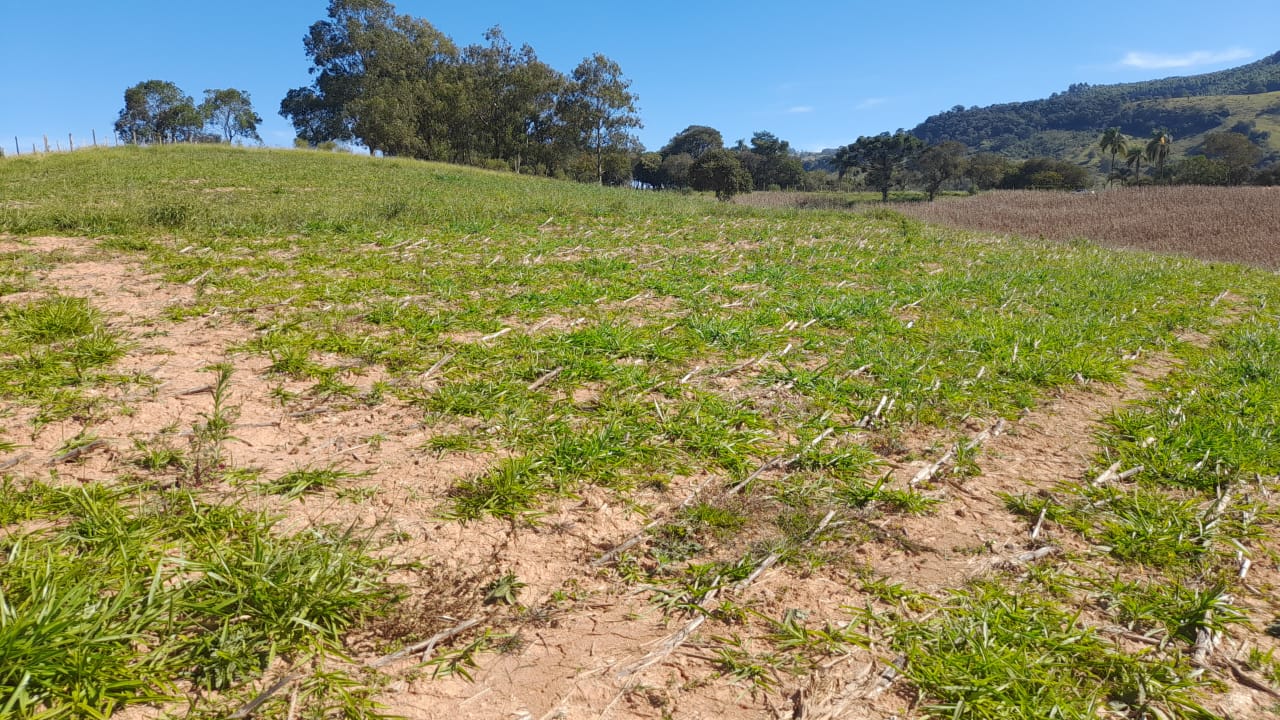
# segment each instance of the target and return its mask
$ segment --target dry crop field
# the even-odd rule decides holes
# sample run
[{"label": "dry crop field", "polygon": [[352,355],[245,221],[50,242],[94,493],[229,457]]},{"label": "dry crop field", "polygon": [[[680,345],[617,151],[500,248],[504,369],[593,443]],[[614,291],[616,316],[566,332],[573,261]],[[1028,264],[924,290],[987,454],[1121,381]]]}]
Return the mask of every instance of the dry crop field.
[{"label": "dry crop field", "polygon": [[1175,187],[1120,188],[1094,193],[1069,193],[1022,191],[999,191],[943,202],[902,204],[895,209],[922,221],[960,228],[1060,240],[1085,238],[1112,247],[1180,254],[1210,260],[1250,264],[1270,268],[1280,268],[1280,187],[1213,187],[1179,186]]},{"label": "dry crop field", "polygon": [[947,229],[883,210],[864,215],[746,208],[679,196],[579,186],[424,163],[302,152],[173,146],[0,160],[0,701],[7,717],[808,718],[1271,718],[1280,706],[1280,507],[1280,339],[1275,276],[1249,267]]}]

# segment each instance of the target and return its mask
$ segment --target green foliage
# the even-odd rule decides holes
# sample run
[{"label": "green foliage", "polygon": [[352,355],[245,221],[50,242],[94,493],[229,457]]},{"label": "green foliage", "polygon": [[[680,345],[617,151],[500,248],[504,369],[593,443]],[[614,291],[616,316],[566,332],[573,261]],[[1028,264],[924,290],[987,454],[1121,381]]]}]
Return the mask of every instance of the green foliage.
[{"label": "green foliage", "polygon": [[856,168],[865,173],[867,185],[881,192],[883,202],[888,202],[888,193],[895,183],[900,170],[923,151],[925,144],[918,138],[900,130],[892,135],[886,132],[876,136],[859,137],[854,143],[836,150],[836,162],[841,179],[850,168]]},{"label": "green foliage", "polygon": [[660,156],[664,158],[674,155],[688,155],[695,160],[705,153],[712,150],[723,149],[724,145],[723,137],[719,131],[711,127],[696,125],[691,125],[673,136],[670,140],[659,152]]},{"label": "green foliage", "polygon": [[707,151],[693,162],[689,174],[690,186],[697,190],[714,191],[718,200],[726,201],[738,194],[751,191],[753,184],[752,176],[742,165],[735,155],[723,149]]},{"label": "green foliage", "polygon": [[1115,127],[1130,135],[1146,135],[1153,126],[1166,127],[1181,136],[1195,135],[1218,126],[1224,117],[1218,111],[1191,105],[1179,106],[1163,102],[1167,98],[1179,98],[1254,94],[1280,90],[1280,53],[1244,66],[1211,73],[1141,82],[1110,85],[1077,84],[1046,99],[969,108],[959,106],[929,118],[910,132],[930,143],[952,140],[1017,157],[1029,157],[1037,153],[1027,142],[1050,131],[1081,131],[1096,139],[1097,128]]},{"label": "green foliage", "polygon": [[966,148],[961,144],[952,140],[925,148],[914,160],[914,169],[919,175],[930,202],[934,200],[937,193],[944,183],[962,175],[965,170],[965,158]]},{"label": "green foliage", "polygon": [[206,125],[215,129],[228,144],[238,137],[262,142],[256,128],[263,120],[254,110],[248,93],[234,88],[227,89],[211,89],[205,91],[205,99],[197,108]]},{"label": "green foliage", "polygon": [[125,105],[115,123],[115,132],[121,141],[136,144],[168,143],[188,141],[197,139],[205,120],[191,98],[185,95],[172,81],[148,80],[127,88],[124,94]]},{"label": "green foliage", "polygon": [[1087,169],[1069,162],[1050,158],[1032,158],[1018,165],[1003,179],[1001,187],[1008,189],[1072,190],[1086,188],[1090,181],[1090,175]]},{"label": "green foliage", "polygon": [[581,62],[568,78],[542,62],[528,45],[515,49],[496,26],[485,33],[486,45],[471,45],[460,51],[452,40],[425,20],[398,13],[386,0],[338,0],[329,4],[328,18],[314,23],[303,43],[316,75],[312,86],[290,90],[281,104],[281,114],[291,120],[300,140],[313,147],[329,142],[358,142],[376,153],[480,165],[495,163],[513,170],[620,185],[631,181],[631,152],[638,145],[629,130],[640,125],[633,96],[618,64],[597,53]]},{"label": "green foliage", "polygon": [[1224,184],[1239,185],[1248,179],[1251,170],[1263,158],[1263,151],[1249,139],[1247,135],[1237,132],[1219,132],[1206,135],[1201,145],[1201,149],[1205,157],[1221,163],[1225,171]]}]

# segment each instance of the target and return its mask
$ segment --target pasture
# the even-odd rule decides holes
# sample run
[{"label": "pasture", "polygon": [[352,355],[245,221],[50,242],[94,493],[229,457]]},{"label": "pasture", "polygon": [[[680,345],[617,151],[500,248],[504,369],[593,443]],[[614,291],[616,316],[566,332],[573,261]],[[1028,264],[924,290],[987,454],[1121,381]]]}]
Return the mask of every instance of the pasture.
[{"label": "pasture", "polygon": [[[742,207],[685,196],[583,186],[434,164],[303,151],[131,147],[0,160],[0,551],[0,704],[11,717],[477,717],[1134,718],[1271,717],[1280,702],[1277,493],[1280,473],[1280,282],[1262,269],[1037,238],[1035,229],[956,230],[909,216],[927,203],[860,213]],[[939,213],[983,198],[934,203]],[[1228,259],[1265,261],[1255,250]]]}]

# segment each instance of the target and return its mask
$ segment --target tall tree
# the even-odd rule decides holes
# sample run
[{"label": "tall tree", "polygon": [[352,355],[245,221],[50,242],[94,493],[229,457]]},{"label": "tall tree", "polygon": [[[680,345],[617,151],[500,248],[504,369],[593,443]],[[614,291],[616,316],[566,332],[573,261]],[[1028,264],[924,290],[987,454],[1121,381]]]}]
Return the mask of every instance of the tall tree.
[{"label": "tall tree", "polygon": [[964,156],[967,150],[963,144],[953,141],[945,141],[924,149],[914,161],[914,166],[920,177],[928,196],[929,201],[932,202],[941,186],[948,181],[961,175],[965,168]]},{"label": "tall tree", "polygon": [[1158,180],[1163,178],[1165,163],[1170,153],[1173,137],[1167,130],[1157,129],[1152,131],[1152,135],[1145,148],[1146,159],[1150,162],[1155,162],[1158,168],[1157,175]]},{"label": "tall tree", "polygon": [[237,136],[261,142],[257,129],[262,119],[254,110],[248,93],[234,88],[227,89],[211,89],[205,91],[205,98],[198,109],[207,126],[211,126],[230,144]]},{"label": "tall tree", "polygon": [[866,174],[867,184],[881,192],[883,202],[888,202],[888,193],[902,167],[920,153],[924,146],[921,140],[900,129],[892,135],[886,132],[876,136],[864,136],[837,152],[837,161],[842,171],[851,167],[857,167]]},{"label": "tall tree", "polygon": [[580,145],[595,157],[598,184],[603,184],[605,177],[605,154],[611,151],[625,150],[637,143],[628,130],[642,126],[635,103],[638,97],[629,91],[630,81],[624,78],[619,64],[598,53],[581,62],[572,72],[571,81],[564,99],[562,116],[577,135]]},{"label": "tall tree", "polygon": [[695,159],[710,150],[724,148],[723,135],[717,130],[708,126],[692,125],[677,133],[659,152],[664,158],[673,155],[686,154]]},{"label": "tall tree", "polygon": [[124,94],[125,105],[113,126],[120,141],[137,144],[168,143],[193,140],[197,138],[203,126],[203,119],[190,96],[185,95],[172,81],[148,80],[127,88]]},{"label": "tall tree", "polygon": [[1105,130],[1100,139],[1099,145],[1101,150],[1110,153],[1110,164],[1108,168],[1108,184],[1110,185],[1112,179],[1115,173],[1115,159],[1118,154],[1123,154],[1127,152],[1127,139],[1118,127],[1112,127]]},{"label": "tall tree", "polygon": [[300,136],[312,144],[332,140],[358,140],[372,151],[421,157],[438,157],[447,142],[443,114],[451,106],[449,72],[458,54],[451,40],[424,20],[398,14],[387,0],[330,0],[327,19],[312,24],[303,43],[312,62],[315,79],[311,87],[291,90],[281,105],[281,114],[292,121]]}]

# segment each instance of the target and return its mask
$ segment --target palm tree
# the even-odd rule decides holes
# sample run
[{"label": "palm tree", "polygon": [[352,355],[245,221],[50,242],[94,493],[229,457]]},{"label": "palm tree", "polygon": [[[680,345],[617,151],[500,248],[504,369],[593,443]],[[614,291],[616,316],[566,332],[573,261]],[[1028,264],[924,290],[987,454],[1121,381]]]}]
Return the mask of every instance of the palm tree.
[{"label": "palm tree", "polygon": [[1143,148],[1135,146],[1127,149],[1126,154],[1126,165],[1133,170],[1134,183],[1140,183],[1141,179],[1141,166],[1144,154]]},{"label": "palm tree", "polygon": [[1152,136],[1145,148],[1146,159],[1150,162],[1156,162],[1158,166],[1157,176],[1158,180],[1163,177],[1164,164],[1169,154],[1171,145],[1173,141],[1172,135],[1168,131],[1156,129],[1152,131]]},{"label": "palm tree", "polygon": [[1101,151],[1110,152],[1111,160],[1109,167],[1108,184],[1109,186],[1115,175],[1115,161],[1117,154],[1125,154],[1127,151],[1127,140],[1118,127],[1113,127],[1105,130],[1101,137],[1100,144]]}]

